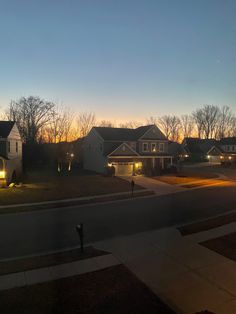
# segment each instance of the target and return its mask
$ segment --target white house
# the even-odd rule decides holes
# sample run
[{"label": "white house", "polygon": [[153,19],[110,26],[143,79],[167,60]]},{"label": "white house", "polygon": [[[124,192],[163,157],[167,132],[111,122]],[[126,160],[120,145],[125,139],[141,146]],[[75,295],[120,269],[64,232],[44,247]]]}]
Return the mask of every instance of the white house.
[{"label": "white house", "polygon": [[18,129],[15,122],[11,121],[0,121],[0,186],[4,186],[9,184],[18,180],[22,174],[22,140]]}]

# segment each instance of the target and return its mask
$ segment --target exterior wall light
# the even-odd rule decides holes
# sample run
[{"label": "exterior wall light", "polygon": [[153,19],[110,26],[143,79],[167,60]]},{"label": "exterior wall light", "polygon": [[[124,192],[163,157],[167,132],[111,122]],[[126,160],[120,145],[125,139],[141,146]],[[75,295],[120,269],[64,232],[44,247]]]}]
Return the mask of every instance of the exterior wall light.
[{"label": "exterior wall light", "polygon": [[220,159],[223,159],[225,157],[221,156],[220,155]]},{"label": "exterior wall light", "polygon": [[1,179],[5,179],[6,173],[5,171],[0,171],[0,177]]},{"label": "exterior wall light", "polygon": [[227,158],[230,160],[233,158],[230,156]]}]

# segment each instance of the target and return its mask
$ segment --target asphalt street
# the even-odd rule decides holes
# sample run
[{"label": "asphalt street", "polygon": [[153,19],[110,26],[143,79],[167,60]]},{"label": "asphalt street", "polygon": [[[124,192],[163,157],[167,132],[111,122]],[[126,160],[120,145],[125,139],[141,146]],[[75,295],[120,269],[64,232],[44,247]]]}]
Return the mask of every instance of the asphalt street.
[{"label": "asphalt street", "polygon": [[118,202],[75,207],[70,207],[51,210],[46,210],[14,214],[8,214],[0,215],[0,259],[8,258],[32,254],[36,254],[48,251],[71,247],[78,244],[78,236],[75,230],[75,225],[83,221],[85,233],[85,242],[88,243],[113,237],[132,234],[140,232],[189,222],[223,213],[236,208],[236,186],[224,187],[215,186],[213,187],[195,190],[190,190],[172,195],[144,198],[140,198]]}]

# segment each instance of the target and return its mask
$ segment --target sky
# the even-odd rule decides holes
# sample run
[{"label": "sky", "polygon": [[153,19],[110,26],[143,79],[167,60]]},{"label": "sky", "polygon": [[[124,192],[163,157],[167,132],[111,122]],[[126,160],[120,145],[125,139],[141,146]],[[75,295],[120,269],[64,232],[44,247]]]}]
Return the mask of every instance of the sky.
[{"label": "sky", "polygon": [[236,0],[230,0],[69,0],[0,0],[0,110],[9,104],[11,99],[15,100],[23,96],[35,95],[68,106],[75,112],[93,111],[98,118],[115,121],[136,120],[142,121],[151,116],[159,116],[165,114],[177,114],[190,113],[196,108],[204,104],[229,105],[232,109],[236,109]]}]

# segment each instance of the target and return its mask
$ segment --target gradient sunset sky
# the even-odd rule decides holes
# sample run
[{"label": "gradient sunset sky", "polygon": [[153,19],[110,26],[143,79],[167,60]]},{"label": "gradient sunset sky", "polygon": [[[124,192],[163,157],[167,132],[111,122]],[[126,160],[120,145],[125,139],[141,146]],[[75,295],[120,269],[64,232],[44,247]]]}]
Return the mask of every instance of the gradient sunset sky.
[{"label": "gradient sunset sky", "polygon": [[150,116],[174,113],[178,114],[187,113],[204,104],[229,105],[232,109],[236,109],[236,1],[221,0],[85,0],[0,0],[0,105],[1,109],[9,103],[11,99],[16,99],[22,96],[35,95],[70,106],[75,111],[93,111],[99,119],[122,120],[144,120]]}]

